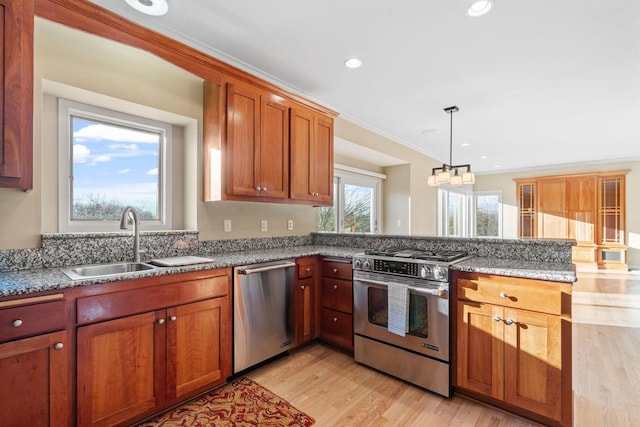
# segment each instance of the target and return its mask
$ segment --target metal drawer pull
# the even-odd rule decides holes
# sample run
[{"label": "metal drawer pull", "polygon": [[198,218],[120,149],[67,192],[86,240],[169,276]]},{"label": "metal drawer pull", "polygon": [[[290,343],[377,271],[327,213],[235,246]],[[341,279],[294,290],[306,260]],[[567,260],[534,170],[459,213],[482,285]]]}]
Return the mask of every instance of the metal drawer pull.
[{"label": "metal drawer pull", "polygon": [[157,320],[158,325],[159,324],[163,324],[165,323],[165,319],[163,318],[161,318]]},{"label": "metal drawer pull", "polygon": [[169,317],[169,320],[173,322],[175,322],[177,320],[177,316],[173,315]]},{"label": "metal drawer pull", "polygon": [[334,290],[337,290],[338,289],[338,285],[334,284],[333,287]]},{"label": "metal drawer pull", "polygon": [[310,272],[311,271],[311,267],[307,267],[306,270],[306,272]]},{"label": "metal drawer pull", "polygon": [[514,323],[514,321],[513,320],[509,318],[510,319],[506,319],[505,322],[508,325],[510,325]]},{"label": "metal drawer pull", "polygon": [[502,292],[499,294],[500,298],[505,299],[509,296],[504,292]]},{"label": "metal drawer pull", "polygon": [[306,288],[304,287],[306,286],[302,285],[299,287],[303,290]]},{"label": "metal drawer pull", "polygon": [[55,350],[60,350],[64,348],[64,347],[63,343],[59,342],[55,344],[54,347]]},{"label": "metal drawer pull", "polygon": [[493,319],[497,322],[500,322],[502,320],[499,316],[495,316]]},{"label": "metal drawer pull", "polygon": [[333,319],[334,322],[337,322],[338,320],[337,316],[336,318],[335,316]]},{"label": "metal drawer pull", "polygon": [[338,272],[338,269],[337,268],[333,268],[333,272],[336,273]]},{"label": "metal drawer pull", "polygon": [[12,326],[18,328],[16,327],[20,327],[23,323],[24,322],[20,319],[17,319],[12,322]]}]

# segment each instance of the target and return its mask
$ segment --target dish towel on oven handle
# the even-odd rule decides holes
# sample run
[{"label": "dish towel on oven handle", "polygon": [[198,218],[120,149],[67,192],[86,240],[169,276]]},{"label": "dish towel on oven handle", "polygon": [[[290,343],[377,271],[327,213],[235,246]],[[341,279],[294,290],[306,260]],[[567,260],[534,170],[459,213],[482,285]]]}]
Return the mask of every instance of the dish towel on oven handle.
[{"label": "dish towel on oven handle", "polygon": [[408,310],[409,300],[409,290],[407,285],[395,283],[388,286],[388,321],[387,328],[389,332],[402,336],[404,336],[408,330],[409,322]]}]

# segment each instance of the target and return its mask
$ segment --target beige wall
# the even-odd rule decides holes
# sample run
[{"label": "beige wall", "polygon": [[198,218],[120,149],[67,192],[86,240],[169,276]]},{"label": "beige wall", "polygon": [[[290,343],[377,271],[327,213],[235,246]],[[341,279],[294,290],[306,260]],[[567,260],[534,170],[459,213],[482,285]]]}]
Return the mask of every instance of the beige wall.
[{"label": "beige wall", "polygon": [[630,170],[626,177],[626,219],[628,252],[627,261],[630,267],[640,269],[640,216],[637,208],[640,204],[640,162],[631,162],[611,163],[543,169],[500,174],[484,175],[477,175],[473,191],[496,190],[502,190],[503,212],[503,238],[517,238],[517,208],[516,187],[513,180],[517,178],[524,178],[563,174]]},{"label": "beige wall", "polygon": [[[408,171],[404,170],[401,175],[390,174],[396,182],[387,180],[383,186],[400,187],[404,185],[405,195],[402,199],[401,206],[407,206],[408,212],[404,213],[394,212],[389,219],[386,219],[387,209],[383,209],[385,225],[383,232],[387,234],[392,234],[398,231],[396,225],[390,226],[389,221],[397,225],[397,219],[408,218],[409,223],[408,232],[415,235],[435,235],[437,231],[437,207],[436,203],[437,188],[427,186],[426,180],[432,168],[439,166],[439,162],[380,135],[355,125],[338,117],[335,122],[335,136],[389,155],[408,163]],[[399,202],[399,198],[395,198],[394,202]],[[389,194],[386,189],[383,194]],[[387,200],[384,201],[386,207]]]}]

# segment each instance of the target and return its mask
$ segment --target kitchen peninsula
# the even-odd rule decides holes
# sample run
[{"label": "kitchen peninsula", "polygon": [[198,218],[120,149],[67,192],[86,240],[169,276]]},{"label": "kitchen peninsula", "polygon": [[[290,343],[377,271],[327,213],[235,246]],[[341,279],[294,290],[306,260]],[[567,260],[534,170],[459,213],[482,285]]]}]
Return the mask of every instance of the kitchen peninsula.
[{"label": "kitchen peninsula", "polygon": [[[153,233],[149,232],[141,235],[141,247],[152,249],[151,257],[198,255],[213,258],[211,263],[162,268],[153,271],[74,281],[63,274],[59,268],[77,264],[78,260],[89,260],[93,263],[112,262],[130,251],[131,235],[122,233],[104,233],[100,235],[44,235],[42,249],[0,251],[0,317],[3,323],[0,338],[0,365],[12,360],[17,345],[25,346],[48,362],[42,369],[52,375],[50,387],[57,386],[56,393],[48,397],[49,386],[40,383],[38,393],[46,393],[40,401],[52,406],[34,414],[48,414],[52,425],[102,425],[98,420],[105,419],[110,424],[140,419],[225,381],[231,374],[231,266],[291,258],[349,260],[364,249],[406,246],[428,249],[463,250],[474,256],[451,266],[459,278],[482,279],[481,283],[511,279],[518,284],[545,287],[549,284],[563,288],[563,307],[570,295],[571,284],[576,278],[570,259],[572,242],[435,238],[406,236],[382,236],[314,233],[307,236],[285,238],[198,242],[196,232]],[[95,366],[109,362],[91,355],[91,345],[97,345],[104,334],[141,334],[147,321],[157,325],[149,331],[157,338],[163,335],[172,349],[169,354],[181,355],[181,342],[210,342],[208,348],[219,348],[207,365],[193,365],[199,376],[188,381],[175,370],[176,359],[165,359],[168,378],[173,378],[161,394],[156,393],[151,401],[142,399],[138,406],[118,415],[110,412],[108,402],[91,412],[77,410],[88,405],[92,396],[81,392],[97,381]],[[208,313],[219,321],[197,336],[176,336],[172,319],[185,317],[197,323],[198,313]],[[510,403],[505,404],[494,394],[487,400],[492,404],[538,420],[566,425],[571,414],[556,411],[551,419],[546,413]],[[562,384],[570,384],[570,334],[562,333]],[[25,392],[36,386],[35,379],[16,378]],[[99,352],[124,357],[120,346]],[[558,319],[570,323],[570,314],[559,308]],[[311,297],[315,308],[312,313],[318,313],[319,295],[317,291]],[[453,389],[464,393],[467,389],[454,380]],[[563,394],[562,408],[571,408]],[[452,345],[454,355],[458,345],[454,338]],[[454,337],[459,334],[459,327],[452,329]],[[323,338],[316,330],[311,336]],[[68,374],[78,369],[78,377]],[[24,325],[14,326],[18,319]],[[43,324],[42,312],[48,321]],[[136,339],[145,340],[144,333]],[[483,399],[478,392],[472,396]],[[320,321],[315,328],[323,329]]]}]

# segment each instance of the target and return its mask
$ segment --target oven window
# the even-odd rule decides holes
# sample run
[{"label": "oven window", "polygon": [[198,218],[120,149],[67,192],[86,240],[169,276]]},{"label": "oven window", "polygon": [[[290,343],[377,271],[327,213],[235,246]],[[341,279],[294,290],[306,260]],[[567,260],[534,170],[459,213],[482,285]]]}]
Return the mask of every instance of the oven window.
[{"label": "oven window", "polygon": [[[410,297],[408,310],[409,316],[409,330],[406,334],[424,338],[428,338],[428,310],[427,297],[425,296],[410,293]],[[372,287],[368,287],[368,322],[385,328],[388,328],[388,293],[386,289]]]}]

